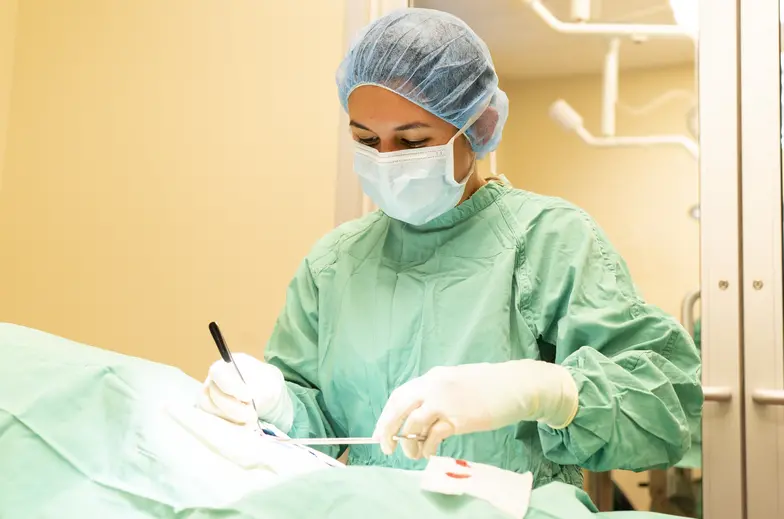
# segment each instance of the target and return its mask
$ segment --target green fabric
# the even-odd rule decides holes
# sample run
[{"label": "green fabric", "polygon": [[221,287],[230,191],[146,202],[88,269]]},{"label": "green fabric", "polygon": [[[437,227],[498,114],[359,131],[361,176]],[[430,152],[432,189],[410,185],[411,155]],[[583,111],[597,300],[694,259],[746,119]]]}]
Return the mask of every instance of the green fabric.
[{"label": "green fabric", "polygon": [[180,428],[152,420],[154,406],[160,402],[160,390],[173,400],[192,401],[200,388],[199,383],[173,368],[85,346],[34,330],[0,323],[0,475],[0,517],[35,517],[39,518],[72,517],[90,518],[107,517],[118,519],[145,517],[174,518],[176,509],[188,502],[209,503],[217,496],[209,483],[189,469],[188,453],[193,446],[184,434],[175,437],[182,449],[171,449],[168,440]]},{"label": "green fabric", "polygon": [[692,444],[690,448],[684,456],[675,466],[679,468],[690,469],[699,469],[702,465],[702,444],[699,437],[692,438]]},{"label": "green fabric", "polygon": [[[537,487],[553,480],[582,485],[581,467],[593,470],[662,468],[678,462],[690,446],[690,432],[699,428],[702,404],[699,354],[687,333],[674,319],[640,299],[625,264],[599,228],[584,212],[561,200],[533,194],[491,182],[464,203],[422,227],[409,226],[377,212],[341,226],[321,240],[303,262],[289,288],[286,303],[267,348],[266,359],[283,370],[295,403],[294,436],[369,436],[392,390],[435,366],[479,362],[498,362],[527,358],[558,362],[571,371],[580,391],[579,410],[573,423],[562,431],[529,422],[491,432],[448,438],[439,450],[441,455],[468,459],[520,472],[533,471]],[[407,460],[400,451],[388,458],[373,446],[354,446],[350,450],[349,464],[421,469],[425,462]]]},{"label": "green fabric", "polygon": [[[419,473],[367,467],[329,468],[291,479],[279,478],[259,489],[236,496],[237,483],[252,476],[228,462],[185,433],[159,410],[164,401],[192,404],[201,384],[174,368],[90,347],[27,328],[0,323],[0,445],[0,518],[71,519],[299,519],[307,516],[328,519],[364,519],[371,513],[375,519],[399,519],[403,517],[425,517],[433,519],[502,519],[507,517],[486,502],[470,498],[429,494],[419,490]],[[526,519],[589,519],[595,510],[585,494],[572,486],[555,483],[534,491]],[[634,519],[647,519],[651,514],[640,513]]]},{"label": "green fabric", "polygon": [[604,519],[673,519],[675,516],[650,512],[622,511],[620,512],[608,512],[596,514],[593,518],[597,519],[601,518]]},{"label": "green fabric", "polygon": [[[509,519],[509,517],[483,501],[464,496],[447,496],[422,492],[419,488],[419,480],[416,472],[372,467],[350,467],[346,470],[315,472],[283,483],[275,487],[248,497],[237,504],[234,510],[248,515],[229,515],[225,517],[258,517],[281,519],[316,517],[323,519],[338,519],[365,518],[370,514],[376,519],[398,519],[412,517],[435,519]],[[532,491],[529,508],[524,519],[675,519],[671,516],[648,512],[619,512],[599,513],[585,492],[571,485],[554,482]],[[206,519],[213,516],[196,514],[188,519]]]},{"label": "green fabric", "polygon": [[[692,444],[689,450],[684,456],[675,466],[681,468],[699,469],[702,465],[702,456],[701,427],[698,427],[692,436]],[[699,317],[694,324],[693,338],[696,348],[701,351],[701,320]]]},{"label": "green fabric", "polygon": [[[433,519],[510,519],[507,515],[483,501],[464,496],[448,496],[424,492],[419,489],[419,480],[416,472],[373,467],[350,467],[346,470],[331,470],[309,474],[254,495],[236,504],[236,510],[258,513],[258,517],[283,518],[318,517],[324,519],[366,518],[370,513],[376,519],[396,519],[414,517]],[[595,519],[601,516],[583,491],[572,486],[555,482],[532,492],[529,508],[524,519]],[[665,517],[647,513],[638,513],[633,519],[643,519]]]}]

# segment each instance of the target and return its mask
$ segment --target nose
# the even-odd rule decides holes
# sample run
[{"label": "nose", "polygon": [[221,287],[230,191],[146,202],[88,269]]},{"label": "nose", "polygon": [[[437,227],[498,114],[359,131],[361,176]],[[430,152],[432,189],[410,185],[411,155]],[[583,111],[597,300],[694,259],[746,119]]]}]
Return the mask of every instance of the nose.
[{"label": "nose", "polygon": [[406,149],[400,142],[393,138],[389,139],[384,139],[380,140],[377,148],[380,153],[385,153],[403,150]]}]

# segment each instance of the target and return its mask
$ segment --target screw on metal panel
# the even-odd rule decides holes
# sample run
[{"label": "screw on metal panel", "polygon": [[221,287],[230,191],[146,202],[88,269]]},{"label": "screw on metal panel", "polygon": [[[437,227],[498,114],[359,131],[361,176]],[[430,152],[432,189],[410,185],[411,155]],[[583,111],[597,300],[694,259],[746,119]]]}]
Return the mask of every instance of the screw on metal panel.
[{"label": "screw on metal panel", "polygon": [[763,282],[760,280],[755,280],[752,285],[755,290],[761,290],[763,287]]},{"label": "screw on metal panel", "polygon": [[720,280],[718,284],[719,288],[722,290],[726,290],[729,286],[729,282],[725,280]]}]

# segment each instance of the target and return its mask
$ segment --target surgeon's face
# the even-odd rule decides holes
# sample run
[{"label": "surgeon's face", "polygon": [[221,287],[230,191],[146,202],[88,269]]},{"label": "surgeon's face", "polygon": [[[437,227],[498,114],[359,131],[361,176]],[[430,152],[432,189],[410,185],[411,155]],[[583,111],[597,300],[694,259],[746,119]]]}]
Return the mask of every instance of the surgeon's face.
[{"label": "surgeon's face", "polygon": [[[354,140],[383,152],[387,152],[446,144],[457,133],[458,129],[415,104],[388,90],[377,86],[365,85],[354,90],[348,100],[348,110],[351,121],[350,127]],[[474,164],[474,154],[466,137],[462,134],[455,142],[455,179],[459,182],[463,180]],[[476,174],[469,181],[476,180]],[[470,192],[470,185],[465,190]]]}]

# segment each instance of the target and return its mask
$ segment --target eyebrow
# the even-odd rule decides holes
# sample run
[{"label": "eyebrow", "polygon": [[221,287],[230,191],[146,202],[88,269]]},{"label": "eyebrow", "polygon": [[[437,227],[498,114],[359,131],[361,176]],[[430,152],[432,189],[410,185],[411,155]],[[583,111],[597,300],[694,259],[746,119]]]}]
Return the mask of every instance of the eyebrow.
[{"label": "eyebrow", "polygon": [[[394,130],[398,132],[403,131],[422,128],[431,128],[431,126],[425,123],[419,122],[413,122],[396,127]],[[372,132],[371,129],[355,121],[351,120],[349,124],[354,127],[364,130]]]}]

